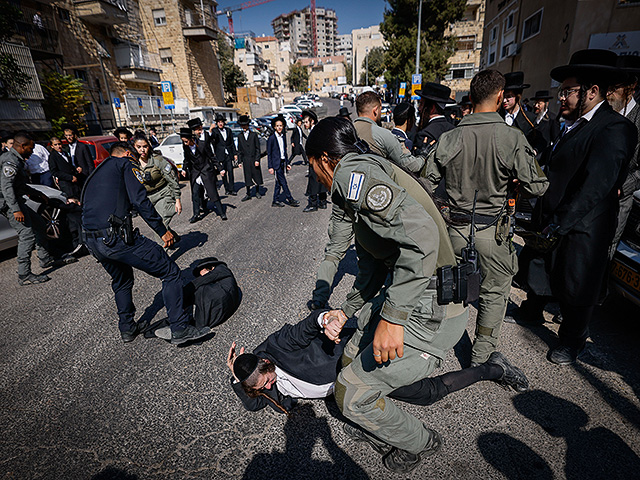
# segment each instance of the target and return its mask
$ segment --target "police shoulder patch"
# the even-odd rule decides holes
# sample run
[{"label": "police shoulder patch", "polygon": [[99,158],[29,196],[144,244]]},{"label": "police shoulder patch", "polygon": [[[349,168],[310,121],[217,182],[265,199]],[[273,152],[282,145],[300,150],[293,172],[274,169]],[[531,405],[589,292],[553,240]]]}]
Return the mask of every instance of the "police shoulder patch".
[{"label": "police shoulder patch", "polygon": [[369,189],[367,193],[366,200],[367,207],[372,211],[377,212],[386,209],[391,203],[393,199],[393,193],[390,187],[384,184],[376,184]]},{"label": "police shoulder patch", "polygon": [[349,184],[347,194],[347,199],[353,201],[358,201],[359,199],[363,184],[364,184],[365,174],[357,172],[351,172],[350,177]]},{"label": "police shoulder patch", "polygon": [[3,175],[8,178],[11,178],[15,176],[17,172],[14,166],[10,165],[4,165],[2,169]]},{"label": "police shoulder patch", "polygon": [[132,170],[134,174],[140,183],[143,184],[144,182],[144,175],[138,168],[134,167],[133,166]]},{"label": "police shoulder patch", "polygon": [[167,163],[164,168],[164,170],[166,173],[170,173],[171,171],[171,165],[168,163]]}]

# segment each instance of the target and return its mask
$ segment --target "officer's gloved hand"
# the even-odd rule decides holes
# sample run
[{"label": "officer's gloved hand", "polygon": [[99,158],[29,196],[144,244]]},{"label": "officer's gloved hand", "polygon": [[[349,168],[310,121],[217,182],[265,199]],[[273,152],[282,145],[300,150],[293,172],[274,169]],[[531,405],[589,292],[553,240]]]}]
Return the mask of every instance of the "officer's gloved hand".
[{"label": "officer's gloved hand", "polygon": [[325,301],[318,300],[314,299],[312,299],[307,302],[307,306],[310,311],[312,311],[325,308],[327,306],[327,302]]}]

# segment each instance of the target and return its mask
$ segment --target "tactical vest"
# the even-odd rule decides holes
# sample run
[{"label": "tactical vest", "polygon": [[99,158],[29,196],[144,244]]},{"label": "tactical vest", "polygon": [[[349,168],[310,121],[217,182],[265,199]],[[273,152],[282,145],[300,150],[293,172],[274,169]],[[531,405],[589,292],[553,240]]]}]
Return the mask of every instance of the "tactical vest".
[{"label": "tactical vest", "polygon": [[168,183],[161,170],[155,165],[149,166],[149,165],[143,169],[144,179],[144,186],[148,194],[153,193],[163,188]]}]

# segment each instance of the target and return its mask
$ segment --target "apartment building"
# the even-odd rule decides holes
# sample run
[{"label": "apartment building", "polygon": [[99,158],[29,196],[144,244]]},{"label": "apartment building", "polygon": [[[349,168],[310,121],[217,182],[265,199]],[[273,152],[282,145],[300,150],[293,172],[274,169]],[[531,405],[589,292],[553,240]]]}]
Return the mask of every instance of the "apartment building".
[{"label": "apartment building", "polygon": [[[306,7],[305,9],[293,11],[279,16],[272,21],[274,36],[280,41],[290,42],[292,51],[296,58],[303,57],[312,57],[314,53],[313,48],[312,20],[310,8]],[[332,9],[316,7],[316,22],[317,56],[330,56],[335,55],[337,31],[337,13]]]},{"label": "apartment building", "polygon": [[336,55],[345,57],[345,62],[348,66],[352,64],[353,58],[352,50],[353,48],[352,35],[350,32],[349,34],[337,35],[336,40]]},{"label": "apartment building", "polygon": [[452,90],[451,96],[459,102],[463,96],[468,94],[471,80],[475,74],[479,71],[481,58],[486,0],[468,0],[466,9],[462,19],[451,25],[448,29],[446,35],[457,36],[457,42],[455,52],[449,60],[449,71],[441,82]]},{"label": "apartment building", "polygon": [[[612,50],[620,55],[638,55],[640,51],[640,2],[636,0],[565,0],[561,2],[550,0],[486,0],[485,22],[481,60],[481,68],[494,68],[504,73],[512,71],[524,71],[526,83],[532,84],[530,88],[524,91],[525,97],[542,88],[557,92],[558,84],[550,78],[549,73],[555,66],[567,64],[573,51],[589,48],[600,48]],[[552,100],[552,110],[557,110],[554,104]]]},{"label": "apartment building", "polygon": [[252,32],[242,36],[237,36],[234,40],[234,52],[235,58],[234,62],[243,72],[247,78],[247,86],[252,87],[258,87],[264,91],[269,92],[276,87],[276,82],[275,75],[270,71],[270,67],[263,57],[263,46],[253,38],[255,36]]},{"label": "apartment building", "polygon": [[299,58],[298,62],[309,70],[309,86],[312,91],[319,91],[326,92],[339,90],[339,87],[346,85],[346,75],[345,58],[342,56],[328,56],[322,57]]},{"label": "apartment building", "polygon": [[376,47],[384,47],[384,40],[380,30],[379,25],[374,25],[369,27],[352,30],[352,43],[353,61],[352,65],[353,73],[353,84],[356,85],[365,69],[363,65],[365,58],[369,51]]},{"label": "apartment building", "polygon": [[288,91],[288,85],[285,79],[288,73],[290,66],[295,63],[290,41],[278,41],[274,36],[261,36],[253,39],[260,47],[262,51],[262,57],[274,78],[274,85],[278,92],[283,92]]}]

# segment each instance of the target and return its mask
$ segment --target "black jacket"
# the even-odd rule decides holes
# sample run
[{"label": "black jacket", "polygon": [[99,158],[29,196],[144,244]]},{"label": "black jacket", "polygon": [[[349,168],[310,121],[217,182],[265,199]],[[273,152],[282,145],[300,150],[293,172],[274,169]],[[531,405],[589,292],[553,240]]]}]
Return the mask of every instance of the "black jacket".
[{"label": "black jacket", "polygon": [[195,307],[194,318],[197,327],[214,327],[224,322],[234,314],[241,302],[241,293],[233,274],[225,263],[219,263],[214,270],[201,277],[196,278],[184,287],[184,301],[186,305],[193,303]]},{"label": "black jacket", "polygon": [[541,143],[542,149],[538,150],[540,154],[553,142],[558,139],[561,129],[556,114],[548,111],[544,116],[540,122],[536,125],[536,129],[539,133],[541,137]]},{"label": "black jacket", "polygon": [[[54,150],[52,150],[48,160],[50,173],[57,179],[60,190],[69,198],[79,198],[80,194],[80,177],[72,163],[70,157],[66,157]],[[76,184],[72,182],[74,175],[77,180]],[[64,155],[68,155],[66,151]]]},{"label": "black jacket", "polygon": [[615,232],[618,207],[618,191],[626,176],[629,162],[637,143],[637,130],[630,121],[614,111],[606,101],[599,108],[590,121],[576,126],[545,152],[549,188],[537,204],[534,214],[540,228],[550,224],[559,225],[560,244],[548,259],[553,294],[559,299],[576,306],[589,306],[598,304],[601,292],[601,287],[608,264],[608,249]]},{"label": "black jacket", "polygon": [[184,158],[184,168],[187,172],[192,183],[197,179],[199,175],[207,176],[213,179],[217,174],[215,170],[216,168],[221,169],[216,157],[215,158],[206,139],[205,141],[196,140],[196,144],[195,155],[189,146],[183,144]]},{"label": "black jacket", "polygon": [[291,153],[294,155],[302,154],[303,150],[302,141],[302,137],[305,137],[303,132],[301,136],[302,129],[301,127],[295,126],[292,130],[291,142],[292,144],[292,149]]},{"label": "black jacket", "polygon": [[[518,113],[515,118],[512,126],[518,128],[523,132],[529,143],[538,153],[542,152],[547,146],[543,137],[540,132],[536,128],[536,118],[533,113],[526,111],[522,108],[520,108]],[[505,119],[506,111],[501,108],[498,113]]]},{"label": "black jacket", "polygon": [[436,143],[442,134],[455,128],[455,126],[444,117],[432,119],[427,125],[427,126],[418,132],[413,146],[415,149],[416,153],[426,153],[435,140]]},{"label": "black jacket", "polygon": [[[75,155],[75,163],[77,166],[82,168],[82,174],[85,178],[89,176],[93,171],[95,167],[94,159],[91,153],[90,147],[86,144],[79,141],[78,140],[76,144]],[[70,147],[67,147],[67,152],[70,152]]]},{"label": "black jacket", "polygon": [[237,153],[234,141],[233,132],[227,127],[223,128],[226,132],[226,140],[225,140],[217,127],[211,132],[211,142],[214,147],[216,157],[218,162],[222,163],[233,160],[233,156],[237,154]]}]

